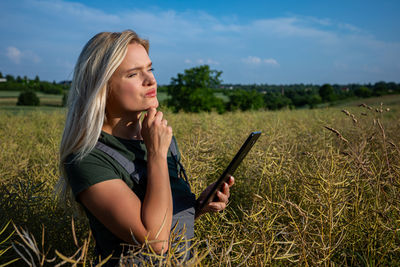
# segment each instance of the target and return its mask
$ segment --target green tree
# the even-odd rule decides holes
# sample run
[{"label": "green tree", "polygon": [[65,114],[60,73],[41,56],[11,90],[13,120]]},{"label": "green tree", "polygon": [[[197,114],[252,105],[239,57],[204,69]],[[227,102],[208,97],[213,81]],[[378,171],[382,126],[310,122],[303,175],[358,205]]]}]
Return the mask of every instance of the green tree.
[{"label": "green tree", "polygon": [[315,108],[320,102],[321,104],[322,99],[321,99],[320,95],[316,94],[313,94],[308,96],[308,104],[310,108],[311,109]]},{"label": "green tree", "polygon": [[320,95],[323,102],[327,102],[335,100],[334,99],[334,92],[333,87],[329,84],[324,84],[319,90],[319,95]]},{"label": "green tree", "polygon": [[49,94],[59,94],[59,95],[63,94],[63,91],[61,86],[55,85],[53,83],[45,82],[41,81],[37,87],[37,91],[38,90],[44,93]]},{"label": "green tree", "polygon": [[247,110],[257,110],[263,107],[264,106],[264,102],[263,95],[255,90],[249,91],[239,89],[233,91],[228,94],[229,98],[228,109],[232,111],[238,109],[240,109],[244,111]]},{"label": "green tree", "polygon": [[40,81],[39,77],[40,76],[36,75],[34,81],[37,83],[41,82]]},{"label": "green tree", "polygon": [[36,106],[40,105],[40,100],[34,91],[29,90],[27,91],[21,92],[18,98],[18,100],[17,105]]},{"label": "green tree", "polygon": [[292,105],[292,100],[289,98],[285,96],[280,93],[275,93],[269,92],[264,95],[264,99],[265,107],[270,110],[276,110]]},{"label": "green tree", "polygon": [[13,75],[9,74],[6,75],[7,82],[11,82],[16,80],[15,79]]},{"label": "green tree", "polygon": [[200,66],[185,70],[183,74],[179,73],[176,78],[171,78],[171,82],[167,90],[168,94],[170,97],[167,102],[168,106],[172,107],[176,113],[181,110],[188,112],[210,111],[214,109],[222,113],[223,109],[223,104],[221,99],[217,98],[214,94],[214,89],[221,83],[220,76],[222,71],[211,70],[207,64]]},{"label": "green tree", "polygon": [[354,93],[356,96],[364,98],[369,97],[372,95],[372,90],[365,86],[361,86],[357,88],[354,92]]},{"label": "green tree", "polygon": [[373,88],[373,94],[377,96],[381,96],[387,94],[388,92],[386,84],[384,81],[382,81],[375,83],[375,84]]},{"label": "green tree", "polygon": [[0,74],[0,78],[3,78],[3,75],[1,71]]},{"label": "green tree", "polygon": [[390,82],[386,84],[387,90],[388,88],[388,93],[394,93],[399,90],[399,89],[397,84],[393,82]]}]

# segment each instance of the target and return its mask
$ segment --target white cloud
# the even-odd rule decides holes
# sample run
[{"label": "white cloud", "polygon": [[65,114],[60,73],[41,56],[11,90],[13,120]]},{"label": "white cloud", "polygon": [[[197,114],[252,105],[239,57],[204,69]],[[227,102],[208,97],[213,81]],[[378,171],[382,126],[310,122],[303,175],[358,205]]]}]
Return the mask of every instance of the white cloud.
[{"label": "white cloud", "polygon": [[214,65],[219,65],[219,62],[211,59],[207,59],[207,64]]},{"label": "white cloud", "polygon": [[242,59],[243,62],[249,64],[260,64],[262,60],[258,57],[253,56],[249,56],[246,58]]},{"label": "white cloud", "polygon": [[24,51],[23,54],[23,58],[27,59],[28,61],[32,61],[33,63],[37,63],[41,62],[41,58],[37,55],[31,51],[27,50],[29,51]]},{"label": "white cloud", "polygon": [[339,22],[338,27],[343,29],[346,30],[351,31],[349,32],[362,33],[363,31],[363,30],[353,25],[345,23],[340,23]]},{"label": "white cloud", "polygon": [[18,64],[22,61],[21,60],[29,61],[34,63],[38,63],[41,62],[41,58],[30,50],[25,51],[21,51],[21,50],[13,46],[8,46],[7,49],[6,55],[13,63]]},{"label": "white cloud", "polygon": [[234,32],[238,33],[242,31],[243,30],[243,26],[239,25],[226,25],[220,24],[219,22],[212,27],[212,28],[214,31],[221,32]]},{"label": "white cloud", "polygon": [[243,58],[242,61],[243,62],[247,64],[256,65],[264,64],[268,65],[279,66],[279,64],[276,60],[272,58],[262,59],[260,57],[252,56],[248,56],[247,58]]},{"label": "white cloud", "polygon": [[269,65],[275,65],[275,66],[279,65],[277,61],[275,59],[271,58],[267,59],[264,59],[263,62]]},{"label": "white cloud", "polygon": [[[0,31],[4,32],[2,54],[7,56],[4,64],[18,64],[22,67],[25,60],[35,63],[43,61],[47,64],[40,64],[44,74],[61,73],[59,77],[51,77],[47,79],[66,79],[62,75],[73,69],[73,64],[65,65],[57,64],[55,58],[60,58],[61,62],[75,61],[84,44],[98,31],[119,31],[129,28],[133,29],[141,36],[150,40],[152,60],[157,64],[160,76],[166,81],[177,73],[182,71],[183,64],[202,64],[219,65],[219,69],[224,70],[224,80],[228,81],[242,79],[242,82],[251,82],[259,76],[266,80],[265,68],[261,68],[260,73],[253,71],[256,78],[250,77],[247,72],[233,67],[240,61],[250,66],[268,66],[270,73],[274,73],[273,78],[285,83],[289,79],[301,79],[311,81],[322,74],[318,66],[326,64],[325,74],[333,70],[342,70],[340,64],[347,66],[349,71],[356,72],[367,80],[371,79],[371,70],[362,66],[377,66],[381,71],[380,80],[393,79],[397,81],[400,58],[400,42],[382,40],[355,25],[326,18],[311,17],[298,15],[271,18],[266,16],[257,20],[242,21],[237,18],[218,16],[213,16],[205,12],[189,10],[183,12],[156,8],[152,9],[127,9],[117,12],[92,8],[84,4],[57,0],[21,0],[21,2],[5,1],[9,8],[4,9],[0,20],[6,22],[0,25]],[[290,68],[283,72],[279,67],[281,63]],[[9,32],[21,38],[15,41]],[[337,75],[330,79],[335,80]],[[242,73],[243,78],[238,76]]]},{"label": "white cloud", "polygon": [[13,62],[19,65],[22,54],[21,52],[18,48],[11,46],[9,46],[6,53],[7,57]]},{"label": "white cloud", "polygon": [[73,2],[69,2],[57,0],[42,0],[40,1],[30,0],[25,1],[33,7],[38,9],[46,13],[55,14],[62,14],[66,18],[70,20],[73,18],[76,18],[80,20],[94,22],[105,22],[114,24],[120,22],[119,16],[114,14],[108,14],[98,9],[92,8],[80,3]]},{"label": "white cloud", "polygon": [[217,65],[221,64],[217,61],[212,59],[200,59],[194,60],[194,61],[189,59],[186,59],[185,58],[184,63],[189,64],[195,63],[200,64]]},{"label": "white cloud", "polygon": [[317,23],[312,19],[307,20],[295,17],[288,17],[284,18],[262,19],[254,21],[250,24],[247,30],[252,34],[256,34],[267,35],[272,37],[285,38],[307,39],[315,41],[319,43],[336,44],[342,41],[334,31],[320,28],[321,22]]}]

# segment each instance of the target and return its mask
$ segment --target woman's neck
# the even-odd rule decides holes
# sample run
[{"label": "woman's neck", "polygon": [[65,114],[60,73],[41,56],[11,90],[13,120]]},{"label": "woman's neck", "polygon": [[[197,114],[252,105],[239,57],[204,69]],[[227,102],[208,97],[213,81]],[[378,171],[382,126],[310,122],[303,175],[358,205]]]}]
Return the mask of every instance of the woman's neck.
[{"label": "woman's neck", "polygon": [[119,116],[113,116],[109,114],[105,115],[107,116],[106,123],[103,124],[102,130],[107,133],[121,138],[128,139],[133,139],[142,140],[141,131],[141,124],[140,119],[142,112],[139,112],[126,116],[121,117]]}]

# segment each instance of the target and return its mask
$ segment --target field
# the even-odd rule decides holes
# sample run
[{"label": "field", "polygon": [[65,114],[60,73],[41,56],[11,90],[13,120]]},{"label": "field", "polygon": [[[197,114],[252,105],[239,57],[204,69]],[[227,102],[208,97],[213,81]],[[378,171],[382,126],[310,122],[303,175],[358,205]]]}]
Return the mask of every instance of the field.
[{"label": "field", "polygon": [[[43,106],[50,106],[54,107],[61,106],[62,104],[62,95],[58,95],[46,94],[39,92],[37,92],[37,95],[40,99],[40,105]],[[16,91],[0,91],[0,107],[3,106],[15,106],[18,100],[18,95],[19,97],[20,92]],[[158,98],[160,102],[166,99],[168,95],[164,92],[159,92],[158,94]]]},{"label": "field", "polygon": [[[230,204],[224,212],[205,215],[196,221],[195,255],[192,264],[202,266],[398,266],[400,262],[400,106],[399,95],[381,98],[374,98],[341,106],[309,110],[238,112],[220,115],[213,113],[190,114],[165,112],[169,123],[173,128],[193,190],[197,195],[220,174],[250,132],[254,130],[261,130],[263,134],[235,175],[236,183],[231,192]],[[5,224],[11,219],[18,230],[4,243],[0,245],[0,264],[19,258],[13,265],[27,266],[21,256],[39,266],[41,261],[49,267],[64,261],[89,261],[92,254],[93,242],[86,219],[79,217],[69,209],[64,210],[53,198],[52,189],[58,178],[58,148],[65,118],[65,108],[47,107],[18,109],[4,106],[0,108],[0,227],[0,244],[14,230],[14,226]],[[5,251],[12,243],[16,247]],[[168,259],[169,264],[175,265],[173,259]]]}]

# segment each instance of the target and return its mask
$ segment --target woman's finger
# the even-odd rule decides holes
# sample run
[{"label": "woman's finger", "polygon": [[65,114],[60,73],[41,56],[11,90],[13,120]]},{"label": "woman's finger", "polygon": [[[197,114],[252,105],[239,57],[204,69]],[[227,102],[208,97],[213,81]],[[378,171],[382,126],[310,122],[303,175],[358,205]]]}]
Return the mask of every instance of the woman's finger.
[{"label": "woman's finger", "polygon": [[156,112],[157,112],[155,108],[149,108],[146,113],[143,120],[143,124],[149,127],[154,119]]},{"label": "woman's finger", "polygon": [[221,192],[229,197],[230,196],[230,192],[229,187],[227,183],[224,183],[222,187],[222,188]]},{"label": "woman's finger", "polygon": [[219,200],[219,202],[228,203],[229,196],[228,195],[223,193],[219,191],[217,193]]},{"label": "woman's finger", "polygon": [[149,119],[153,119],[157,112],[158,111],[154,108],[149,108],[147,112],[147,116]]},{"label": "woman's finger", "polygon": [[235,181],[234,182],[234,177],[232,176],[231,175],[229,179],[228,180],[228,184],[230,188],[234,183]]},{"label": "woman's finger", "polygon": [[224,210],[226,208],[226,204],[222,202],[210,202],[208,206],[210,210],[216,212]]},{"label": "woman's finger", "polygon": [[157,113],[155,115],[154,121],[156,121],[161,122],[163,117],[163,113],[161,111],[157,111]]}]

